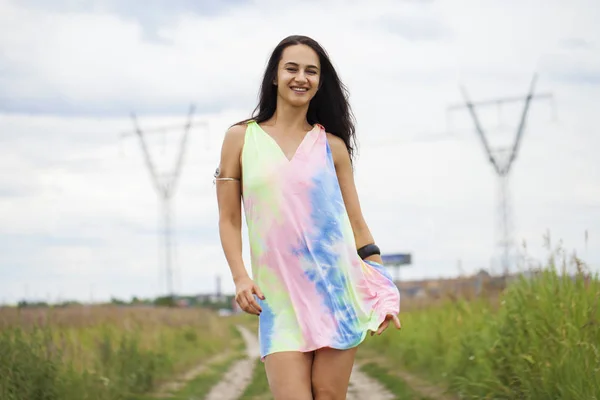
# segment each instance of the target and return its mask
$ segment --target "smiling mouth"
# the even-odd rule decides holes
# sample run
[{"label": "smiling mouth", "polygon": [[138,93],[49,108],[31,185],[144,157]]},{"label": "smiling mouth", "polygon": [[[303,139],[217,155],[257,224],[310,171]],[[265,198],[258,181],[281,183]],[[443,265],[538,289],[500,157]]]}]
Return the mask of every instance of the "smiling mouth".
[{"label": "smiling mouth", "polygon": [[308,88],[295,87],[291,87],[292,90],[298,93],[304,93],[308,91]]}]

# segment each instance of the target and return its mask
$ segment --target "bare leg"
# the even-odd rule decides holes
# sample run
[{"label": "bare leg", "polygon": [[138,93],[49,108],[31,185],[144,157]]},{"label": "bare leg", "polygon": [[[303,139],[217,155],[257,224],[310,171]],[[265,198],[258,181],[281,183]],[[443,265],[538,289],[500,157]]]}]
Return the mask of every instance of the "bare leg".
[{"label": "bare leg", "polygon": [[315,400],[345,400],[348,388],[351,373],[356,353],[358,347],[346,350],[338,350],[330,348],[325,348],[317,350],[314,357],[312,372],[312,388]]},{"label": "bare leg", "polygon": [[313,360],[313,353],[291,352],[279,352],[267,356],[265,360],[265,368],[269,386],[275,400],[313,400],[311,385],[311,368]]}]

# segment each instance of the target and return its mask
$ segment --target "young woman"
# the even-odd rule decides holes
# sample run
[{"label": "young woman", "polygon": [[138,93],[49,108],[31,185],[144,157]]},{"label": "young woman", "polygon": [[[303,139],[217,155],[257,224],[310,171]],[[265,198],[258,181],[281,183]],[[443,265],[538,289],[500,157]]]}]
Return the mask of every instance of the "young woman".
[{"label": "young woman", "polygon": [[[353,177],[353,164],[355,131],[346,91],[323,48],[312,39],[304,36],[289,36],[279,43],[269,59],[261,86],[259,103],[252,118],[238,123],[229,128],[224,138],[219,167],[216,172],[220,238],[236,288],[236,301],[245,312],[258,315],[260,348],[271,390],[276,400],[345,399],[356,350],[368,332],[380,334],[393,322],[397,329],[401,328],[398,318],[400,298],[399,291],[382,265],[380,254],[362,214]],[[247,224],[251,253],[252,280],[248,274],[242,259],[241,218],[242,201]]]}]

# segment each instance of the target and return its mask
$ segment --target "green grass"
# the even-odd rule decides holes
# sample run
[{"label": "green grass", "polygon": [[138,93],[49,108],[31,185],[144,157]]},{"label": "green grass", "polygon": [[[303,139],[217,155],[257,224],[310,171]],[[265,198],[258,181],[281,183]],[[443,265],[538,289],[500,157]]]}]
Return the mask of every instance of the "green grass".
[{"label": "green grass", "polygon": [[231,344],[232,330],[227,320],[217,317],[214,313],[202,310],[106,308],[90,309],[79,308],[58,310],[0,310],[0,398],[4,400],[27,400],[31,399],[50,400],[125,400],[133,395],[150,392],[160,383],[210,357]]},{"label": "green grass", "polygon": [[175,393],[164,397],[145,395],[132,397],[128,400],[183,400],[202,399],[211,389],[215,385],[220,381],[222,377],[234,362],[242,358],[243,354],[240,352],[236,352],[223,360],[210,365],[211,366],[185,385],[182,389]]},{"label": "green grass", "polygon": [[184,385],[182,388],[174,393],[165,393],[164,396],[150,393],[130,396],[127,400],[183,400],[202,399],[210,390],[213,386],[219,382],[222,377],[235,361],[242,359],[245,355],[245,346],[239,331],[232,325],[229,327],[232,339],[227,349],[228,353],[222,353],[215,359],[218,361],[208,360],[206,364],[206,369]]},{"label": "green grass", "polygon": [[408,386],[402,379],[397,376],[395,376],[388,370],[373,362],[371,362],[361,365],[361,370],[366,374],[378,381],[393,394],[395,395],[395,399],[400,400],[432,400],[429,398],[421,396]]},{"label": "green grass", "polygon": [[257,360],[252,379],[250,385],[246,389],[241,398],[246,400],[272,400],[273,398],[270,392],[265,370],[264,364],[259,360]]},{"label": "green grass", "polygon": [[548,266],[531,279],[520,279],[505,290],[498,306],[484,299],[475,301],[450,301],[442,306],[402,314],[403,330],[389,332],[365,343],[367,349],[387,356],[393,366],[414,371],[434,382],[444,383],[454,392],[467,398],[490,399],[600,399],[600,282],[597,276],[590,276],[574,261],[579,270],[573,279],[563,277],[559,270],[568,270],[564,257],[559,268],[554,255],[549,261]]},{"label": "green grass", "polygon": [[212,365],[210,368],[193,380],[172,398],[176,398],[174,399],[188,400],[192,398],[200,399],[209,392],[212,387],[217,384],[225,373],[234,362],[242,358],[241,353],[236,353],[236,354],[219,363]]}]

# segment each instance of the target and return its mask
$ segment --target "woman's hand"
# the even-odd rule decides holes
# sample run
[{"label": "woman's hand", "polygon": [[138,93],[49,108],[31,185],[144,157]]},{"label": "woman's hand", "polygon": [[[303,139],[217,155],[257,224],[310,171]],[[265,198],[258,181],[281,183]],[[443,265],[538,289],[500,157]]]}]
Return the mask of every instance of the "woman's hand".
[{"label": "woman's hand", "polygon": [[246,312],[250,314],[259,315],[262,311],[254,296],[255,293],[262,301],[265,297],[259,288],[250,277],[245,277],[236,282],[235,281],[236,291],[235,299],[239,306]]},{"label": "woman's hand", "polygon": [[392,320],[397,329],[401,329],[401,324],[397,316],[391,314],[387,314],[385,319],[380,325],[377,331],[375,332],[371,332],[371,336],[375,335],[373,334],[381,335],[389,325],[390,324],[390,320]]}]

